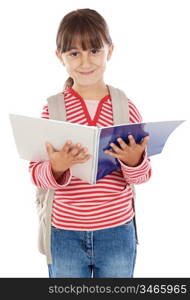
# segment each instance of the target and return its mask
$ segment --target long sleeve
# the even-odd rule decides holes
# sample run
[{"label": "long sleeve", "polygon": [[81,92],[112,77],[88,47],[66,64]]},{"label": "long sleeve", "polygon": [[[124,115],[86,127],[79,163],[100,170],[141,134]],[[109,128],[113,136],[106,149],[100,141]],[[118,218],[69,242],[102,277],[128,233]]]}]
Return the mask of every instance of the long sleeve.
[{"label": "long sleeve", "polygon": [[147,157],[147,152],[145,152],[143,156],[143,160],[140,165],[139,165],[135,167],[130,167],[126,165],[118,159],[121,165],[121,169],[124,177],[127,183],[132,184],[139,184],[144,183],[150,179],[152,173],[152,169],[150,163],[150,158]]},{"label": "long sleeve", "polygon": [[[132,184],[139,184],[147,182],[150,178],[152,174],[152,169],[150,163],[150,159],[147,155],[147,151],[146,148],[143,154],[141,164],[135,167],[130,167],[126,165],[118,159],[119,163],[120,163],[122,172],[125,179],[127,183]],[[142,118],[139,112],[134,104],[130,99],[129,102],[129,117],[130,123],[137,123],[142,122]]]},{"label": "long sleeve", "polygon": [[[37,162],[31,161],[29,163],[29,171],[31,175],[31,180],[33,184],[43,189],[59,189],[64,187],[64,186],[68,185],[72,177],[72,173],[71,169],[66,170],[60,177],[56,182],[56,180],[53,175],[52,170],[51,163],[48,159],[48,161]],[[49,119],[48,107],[47,105],[45,105],[44,104],[41,116],[43,118]]]},{"label": "long sleeve", "polygon": [[68,184],[70,182],[72,175],[71,169],[66,170],[60,177],[57,181],[55,179],[53,175],[50,161],[45,161],[41,162],[30,162],[29,166],[29,170],[31,174],[31,179],[33,184],[43,189],[58,189],[62,188]]}]

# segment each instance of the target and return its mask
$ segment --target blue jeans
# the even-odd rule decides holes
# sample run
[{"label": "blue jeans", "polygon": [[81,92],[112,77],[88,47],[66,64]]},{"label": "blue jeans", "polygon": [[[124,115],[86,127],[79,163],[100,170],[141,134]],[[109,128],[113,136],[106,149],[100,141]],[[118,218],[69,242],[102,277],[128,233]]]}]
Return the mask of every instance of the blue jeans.
[{"label": "blue jeans", "polygon": [[66,278],[105,278],[109,277],[114,278],[120,278],[133,277],[134,268],[136,259],[137,242],[134,221],[132,220],[124,224],[115,227],[91,231],[81,231],[58,229],[52,226],[51,229],[51,244],[52,264],[48,264],[49,276],[53,278],[59,277]]}]

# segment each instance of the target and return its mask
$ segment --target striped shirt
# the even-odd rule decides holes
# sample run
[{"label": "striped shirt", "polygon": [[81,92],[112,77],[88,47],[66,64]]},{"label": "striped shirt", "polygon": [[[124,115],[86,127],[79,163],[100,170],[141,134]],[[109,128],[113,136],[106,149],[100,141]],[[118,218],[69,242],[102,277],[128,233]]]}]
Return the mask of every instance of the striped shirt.
[{"label": "striped shirt", "polygon": [[[64,172],[60,178],[56,180],[53,175],[50,161],[35,162],[30,160],[29,165],[29,169],[31,176],[31,180],[33,184],[43,189],[55,189],[52,210],[51,221],[51,225],[61,229],[74,230],[98,230],[118,226],[130,221],[134,217],[135,213],[132,205],[133,193],[130,184],[140,184],[148,181],[151,175],[152,171],[150,163],[150,158],[147,157],[147,152],[144,150],[142,163],[135,167],[130,167],[126,165],[118,159],[121,167],[97,181],[94,186],[72,175],[72,171],[70,168]],[[101,127],[114,125],[113,120],[111,95],[107,95],[98,101],[96,112],[93,119],[89,113],[86,102],[74,89],[68,87],[63,91],[66,111],[66,119],[68,122],[77,123],[85,125]],[[142,118],[139,112],[133,102],[129,99],[129,117],[130,123],[135,123],[142,122]],[[43,106],[41,117],[49,119],[48,105]]]}]

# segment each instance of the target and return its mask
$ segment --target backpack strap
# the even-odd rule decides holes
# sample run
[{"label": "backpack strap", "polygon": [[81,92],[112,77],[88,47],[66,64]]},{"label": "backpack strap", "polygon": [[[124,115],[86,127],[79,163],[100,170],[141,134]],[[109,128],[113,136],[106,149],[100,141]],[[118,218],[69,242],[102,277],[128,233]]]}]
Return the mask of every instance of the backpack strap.
[{"label": "backpack strap", "polygon": [[114,125],[118,125],[122,124],[129,123],[129,114],[128,99],[124,92],[121,90],[110,85],[107,85],[109,89],[112,101],[113,115],[113,121]]},{"label": "backpack strap", "polygon": [[47,98],[48,106],[49,118],[51,119],[63,121],[66,121],[66,110],[64,98],[64,94],[62,93],[58,93],[58,94],[51,96]]}]

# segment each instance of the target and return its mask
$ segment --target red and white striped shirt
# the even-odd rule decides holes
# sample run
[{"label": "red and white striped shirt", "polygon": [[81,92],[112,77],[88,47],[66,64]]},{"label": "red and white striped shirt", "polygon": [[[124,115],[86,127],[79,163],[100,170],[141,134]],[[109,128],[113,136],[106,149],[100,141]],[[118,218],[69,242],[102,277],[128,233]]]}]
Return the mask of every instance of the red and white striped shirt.
[{"label": "red and white striped shirt", "polygon": [[[64,172],[60,178],[56,181],[53,175],[50,161],[36,162],[31,161],[29,164],[29,169],[31,176],[32,183],[43,189],[55,189],[53,202],[51,224],[57,228],[71,230],[98,230],[118,226],[129,221],[134,217],[135,213],[132,206],[132,201],[133,195],[131,186],[128,184],[140,184],[149,180],[152,172],[150,160],[147,156],[147,152],[145,151],[142,163],[136,167],[131,167],[127,166],[119,160],[121,167],[97,181],[94,186],[80,179],[73,176],[70,168]],[[97,109],[93,121],[84,100],[74,89],[68,87],[63,91],[64,95],[66,111],[66,120],[69,122],[100,127],[114,125],[112,115],[112,105],[111,96],[107,95],[98,101]],[[129,119],[131,123],[143,122],[141,116],[133,102],[129,99]],[[49,119],[48,105],[44,105],[41,117]]]}]

